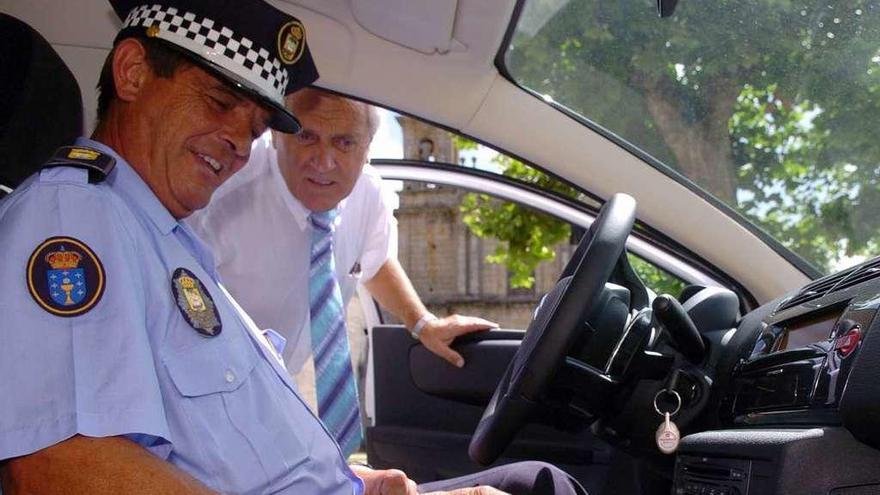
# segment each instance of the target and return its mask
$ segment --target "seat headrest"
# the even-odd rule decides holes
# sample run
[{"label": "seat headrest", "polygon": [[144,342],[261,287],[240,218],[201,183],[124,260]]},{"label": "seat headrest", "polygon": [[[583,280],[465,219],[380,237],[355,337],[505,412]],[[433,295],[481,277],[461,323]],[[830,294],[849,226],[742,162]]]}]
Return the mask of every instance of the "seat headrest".
[{"label": "seat headrest", "polygon": [[41,35],[25,23],[9,15],[0,14],[0,71],[0,130],[0,184],[15,187],[52,155],[56,148],[70,143],[83,132],[83,119],[82,100],[79,86],[72,73],[52,47]]}]

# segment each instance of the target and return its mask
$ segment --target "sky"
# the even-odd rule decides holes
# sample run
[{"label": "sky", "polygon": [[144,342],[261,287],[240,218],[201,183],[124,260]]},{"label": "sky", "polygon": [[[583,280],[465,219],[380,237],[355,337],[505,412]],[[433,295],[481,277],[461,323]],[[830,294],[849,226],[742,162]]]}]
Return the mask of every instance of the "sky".
[{"label": "sky", "polygon": [[381,119],[379,127],[370,147],[369,154],[369,158],[390,158],[403,159],[402,129],[395,119],[396,114],[380,108],[379,111]]}]

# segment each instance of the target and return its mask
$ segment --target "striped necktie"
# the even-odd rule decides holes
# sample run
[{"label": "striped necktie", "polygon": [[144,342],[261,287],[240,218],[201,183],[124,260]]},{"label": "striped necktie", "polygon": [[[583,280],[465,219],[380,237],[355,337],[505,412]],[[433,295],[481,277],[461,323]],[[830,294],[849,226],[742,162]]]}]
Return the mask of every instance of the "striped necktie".
[{"label": "striped necktie", "polygon": [[337,212],[333,209],[323,212],[312,213],[309,218],[311,226],[311,249],[309,283],[310,321],[312,348],[314,359],[319,416],[338,443],[346,457],[357,449],[361,444],[362,435],[356,385],[351,363],[350,353],[340,289],[335,274],[335,265],[333,253],[333,221]]}]

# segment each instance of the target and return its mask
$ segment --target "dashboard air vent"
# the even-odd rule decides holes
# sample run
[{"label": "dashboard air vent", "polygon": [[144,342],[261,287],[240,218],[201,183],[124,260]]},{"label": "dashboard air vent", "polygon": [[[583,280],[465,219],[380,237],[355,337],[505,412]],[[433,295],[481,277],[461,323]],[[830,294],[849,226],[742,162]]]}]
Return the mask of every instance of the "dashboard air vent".
[{"label": "dashboard air vent", "polygon": [[809,284],[792,296],[782,301],[776,311],[781,311],[821,297],[832,292],[856,285],[870,279],[880,276],[880,258],[875,258],[861,264],[817,280]]},{"label": "dashboard air vent", "polygon": [[863,282],[880,276],[880,258],[876,258],[860,265],[846,277],[836,284],[829,292],[840,290],[857,285]]}]

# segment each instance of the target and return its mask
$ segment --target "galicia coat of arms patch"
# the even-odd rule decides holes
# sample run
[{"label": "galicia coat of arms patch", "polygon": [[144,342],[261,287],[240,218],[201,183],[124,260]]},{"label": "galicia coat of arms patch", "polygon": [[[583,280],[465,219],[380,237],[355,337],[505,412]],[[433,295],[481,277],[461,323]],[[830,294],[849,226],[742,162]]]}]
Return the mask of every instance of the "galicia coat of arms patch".
[{"label": "galicia coat of arms patch", "polygon": [[46,240],[34,250],[28,262],[27,271],[28,290],[40,307],[52,314],[64,317],[72,317],[84,314],[93,308],[101,299],[106,283],[103,266],[92,250],[83,242],[70,237],[53,237]]},{"label": "galicia coat of arms patch", "polygon": [[190,271],[182,267],[175,270],[172,277],[172,293],[183,317],[197,332],[208,337],[213,337],[221,333],[222,327],[218,311],[210,294],[198,278]]}]

